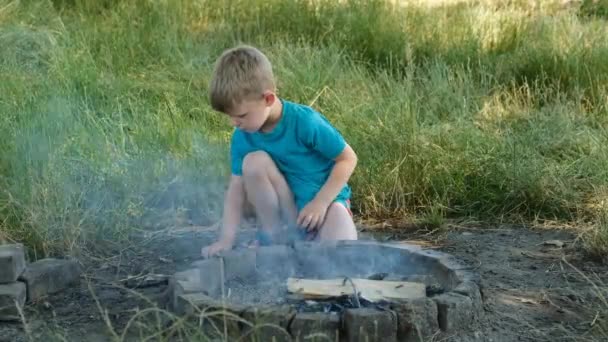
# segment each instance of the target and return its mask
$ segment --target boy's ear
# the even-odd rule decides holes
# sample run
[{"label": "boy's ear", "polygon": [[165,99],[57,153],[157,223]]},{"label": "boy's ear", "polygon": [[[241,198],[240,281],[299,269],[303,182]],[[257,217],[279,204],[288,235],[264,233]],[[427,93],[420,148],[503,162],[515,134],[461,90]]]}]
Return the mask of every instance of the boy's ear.
[{"label": "boy's ear", "polygon": [[272,106],[277,99],[276,95],[274,92],[270,91],[265,91],[263,95],[264,100],[267,106]]}]

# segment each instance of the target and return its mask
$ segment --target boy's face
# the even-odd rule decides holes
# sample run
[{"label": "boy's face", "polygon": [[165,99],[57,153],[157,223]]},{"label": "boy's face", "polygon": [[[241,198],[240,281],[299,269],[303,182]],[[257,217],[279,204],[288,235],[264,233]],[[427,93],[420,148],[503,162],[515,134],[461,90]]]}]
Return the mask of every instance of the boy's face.
[{"label": "boy's face", "polygon": [[231,124],[236,127],[249,133],[257,132],[261,129],[270,115],[270,111],[275,100],[274,94],[270,93],[265,93],[260,99],[254,100],[243,100],[240,104],[236,105],[227,113],[231,120]]}]

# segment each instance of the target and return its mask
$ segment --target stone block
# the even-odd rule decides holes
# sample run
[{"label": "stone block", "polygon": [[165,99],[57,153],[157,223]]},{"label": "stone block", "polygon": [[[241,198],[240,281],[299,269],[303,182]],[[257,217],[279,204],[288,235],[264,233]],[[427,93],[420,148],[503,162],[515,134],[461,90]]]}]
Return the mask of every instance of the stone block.
[{"label": "stone block", "polygon": [[180,294],[176,295],[175,309],[175,313],[179,315],[192,315],[199,314],[199,311],[203,311],[209,304],[215,302],[212,298],[201,293],[196,292],[198,293]]},{"label": "stone block", "polygon": [[175,273],[171,279],[170,277],[168,288],[168,310],[177,311],[177,301],[179,296],[182,295],[194,293],[202,293],[206,289],[202,286],[201,281],[200,270],[196,268],[191,269]]},{"label": "stone block", "polygon": [[294,308],[288,305],[282,305],[280,306],[258,306],[249,308],[244,311],[242,317],[247,323],[243,323],[243,331],[245,332],[247,341],[274,341],[278,342],[285,341],[293,341],[288,331],[289,325],[296,313]]},{"label": "stone block", "polygon": [[380,271],[391,273],[396,273],[404,276],[412,274],[416,271],[415,258],[416,253],[421,250],[420,246],[405,243],[395,242],[384,243],[374,242],[365,242],[364,246],[367,256],[373,264],[372,270],[376,272],[382,270]]},{"label": "stone block", "polygon": [[24,283],[18,282],[7,284],[0,284],[0,321],[18,321],[20,318],[18,307],[23,308],[26,300],[26,287]]},{"label": "stone block", "polygon": [[396,302],[392,307],[398,318],[398,340],[405,342],[420,342],[425,341],[439,330],[438,319],[438,312],[436,303],[431,298],[421,298],[417,299],[407,300]]},{"label": "stone block", "polygon": [[24,248],[22,244],[11,244],[7,245],[0,245],[0,284],[15,282],[25,269],[26,265]]},{"label": "stone block", "polygon": [[208,334],[223,337],[226,332],[230,338],[235,340],[241,336],[241,331],[240,322],[242,321],[240,314],[248,308],[243,305],[225,303],[200,293],[191,293],[193,294],[178,295],[176,305],[176,312],[180,315],[185,315],[194,316],[199,323],[202,324],[204,331]]},{"label": "stone block", "polygon": [[[221,289],[224,284],[222,281],[222,260],[219,258],[212,258],[194,262],[191,266],[193,268],[198,269],[201,287],[204,288],[202,292],[213,297],[221,295]],[[225,266],[224,264],[224,281],[226,281]]]},{"label": "stone block", "polygon": [[443,285],[448,285],[450,280],[449,279],[451,270],[445,268],[441,262],[444,255],[438,251],[432,250],[422,250],[412,253],[412,273],[417,274],[427,274],[438,280]]},{"label": "stone block", "polygon": [[78,284],[80,279],[81,269],[77,261],[72,259],[59,259],[47,258],[35,262],[28,265],[25,271],[19,279],[25,283],[27,287],[27,297],[28,301],[36,301],[43,297],[63,290],[71,286]]},{"label": "stone block", "polygon": [[353,277],[366,277],[372,274],[381,272],[390,273],[398,273],[404,275],[403,271],[408,269],[407,265],[410,264],[410,252],[404,249],[396,248],[371,241],[331,241],[319,243],[302,242],[295,244],[296,259],[301,270],[311,277],[334,277],[346,275]]},{"label": "stone block", "polygon": [[245,279],[256,275],[256,250],[248,248],[246,249],[232,250],[224,253],[220,256],[224,259],[225,278],[226,280]]},{"label": "stone block", "polygon": [[460,283],[470,278],[469,277],[474,275],[473,272],[468,271],[468,266],[460,261],[452,257],[447,258],[443,258],[441,261],[441,266],[440,268],[445,276],[444,278],[440,278],[448,290],[452,290]]},{"label": "stone block", "polygon": [[338,341],[340,337],[340,333],[341,323],[339,314],[333,313],[313,312],[315,313],[297,313],[290,325],[289,330],[295,342],[311,341],[309,342],[334,341]]},{"label": "stone block", "polygon": [[473,306],[471,298],[457,293],[449,292],[433,298],[437,303],[439,327],[446,332],[453,332],[464,327],[469,327],[473,320]]},{"label": "stone block", "polygon": [[463,267],[459,269],[455,269],[454,273],[454,277],[457,284],[455,285],[457,285],[464,282],[473,282],[479,285],[482,283],[481,277],[479,273],[471,271],[470,268],[472,267],[465,266],[461,266]]},{"label": "stone block", "polygon": [[383,245],[388,246],[392,248],[400,249],[406,252],[410,253],[414,253],[421,250],[421,246],[407,243],[403,242],[386,242],[388,243],[383,243]]},{"label": "stone block", "polygon": [[359,308],[355,309],[346,309],[343,314],[343,324],[345,341],[350,342],[369,342],[376,341],[380,342],[391,341],[397,341],[397,317],[393,312],[387,311],[381,311],[369,308]]},{"label": "stone block", "polygon": [[299,275],[306,277],[319,277],[324,278],[337,276],[337,270],[331,252],[336,248],[327,244],[304,242],[295,243],[295,261],[298,266]]},{"label": "stone block", "polygon": [[462,282],[474,282],[479,284],[481,280],[479,273],[471,271],[472,265],[468,265],[452,256],[445,256],[440,261],[440,266],[439,268],[446,277],[439,279],[443,281],[447,289],[452,290]]},{"label": "stone block", "polygon": [[[362,244],[358,245],[343,245],[329,250],[324,254],[325,259],[319,260],[321,267],[331,270],[329,276],[348,275],[355,277],[363,277],[379,271],[390,271],[394,269],[394,264],[391,253],[386,253],[387,251],[374,244]],[[384,257],[384,262],[379,261]],[[399,250],[398,254],[402,253]]]},{"label": "stone block", "polygon": [[428,286],[437,284],[438,282],[436,278],[431,275],[426,274],[415,274],[417,275],[412,275],[404,277],[405,278],[404,280],[406,281],[422,283]]},{"label": "stone block", "polygon": [[473,315],[475,319],[480,316],[483,310],[483,299],[480,288],[476,283],[471,281],[467,281],[460,284],[452,291],[454,292],[468,297],[471,299],[473,308]]},{"label": "stone block", "polygon": [[272,246],[262,247],[258,248],[256,256],[256,268],[258,273],[263,277],[269,277],[284,278],[295,275],[295,264],[296,260],[294,256],[294,250],[286,245],[274,245]]},{"label": "stone block", "polygon": [[183,289],[185,294],[186,293],[201,292],[205,290],[201,283],[201,279],[200,270],[197,268],[192,268],[184,271],[176,272],[173,277],[173,280],[179,282]]}]

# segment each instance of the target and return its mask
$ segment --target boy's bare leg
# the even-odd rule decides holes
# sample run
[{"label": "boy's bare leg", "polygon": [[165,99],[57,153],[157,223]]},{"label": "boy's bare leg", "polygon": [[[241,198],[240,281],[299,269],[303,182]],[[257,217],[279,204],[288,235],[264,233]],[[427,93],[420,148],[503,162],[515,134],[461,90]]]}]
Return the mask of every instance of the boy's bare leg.
[{"label": "boy's bare leg", "polygon": [[264,231],[272,234],[276,234],[284,221],[289,222],[295,222],[297,215],[297,210],[292,193],[285,179],[270,156],[265,152],[257,151],[248,154],[243,161],[243,175],[245,191],[248,199],[252,204]]},{"label": "boy's bare leg", "polygon": [[356,240],[358,235],[356,228],[351,215],[345,206],[341,203],[333,202],[328,209],[325,220],[319,231],[317,238],[319,240]]}]

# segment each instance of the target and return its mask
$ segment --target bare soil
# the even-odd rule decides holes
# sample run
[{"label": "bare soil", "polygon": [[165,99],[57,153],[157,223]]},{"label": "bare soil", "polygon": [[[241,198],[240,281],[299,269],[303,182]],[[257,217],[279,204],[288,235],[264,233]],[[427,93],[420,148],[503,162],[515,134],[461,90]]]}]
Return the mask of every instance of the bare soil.
[{"label": "bare soil", "polygon": [[408,240],[414,238],[414,242],[452,254],[475,268],[482,278],[485,315],[471,330],[463,333],[437,337],[437,341],[561,341],[604,341],[604,338],[591,336],[592,325],[597,324],[602,318],[600,310],[606,314],[608,307],[600,302],[594,283],[605,296],[608,282],[607,266],[587,259],[573,232],[565,229],[529,229],[518,227],[475,228],[465,227],[458,229],[453,229],[437,238],[427,239],[422,236],[394,233],[384,238]]},{"label": "bare soil", "polygon": [[[588,260],[576,242],[576,235],[565,229],[530,229],[519,227],[469,227],[453,228],[440,235],[405,229],[362,230],[362,238],[374,238],[382,240],[406,240],[450,253],[473,266],[482,275],[485,314],[470,331],[452,335],[435,337],[434,341],[590,341],[589,330],[603,318],[596,309],[602,306],[592,282],[599,286],[608,284],[608,266]],[[135,281],[123,281],[130,277],[151,274],[170,274],[183,269],[199,256],[201,246],[213,242],[215,235],[213,231],[193,228],[167,231],[133,239],[132,247],[124,248],[99,241],[80,257],[85,271],[80,286],[52,295],[38,303],[28,305],[25,310],[26,329],[22,323],[0,323],[0,341],[58,340],[77,341],[113,341],[109,325],[120,339],[131,318],[147,308],[163,304],[167,283],[160,281],[144,288],[133,288]],[[135,323],[122,340],[142,340],[136,333]],[[252,235],[248,231],[241,236],[241,242],[248,240]],[[544,243],[553,240],[564,242],[562,246]],[[586,280],[578,271],[590,278]]]}]

